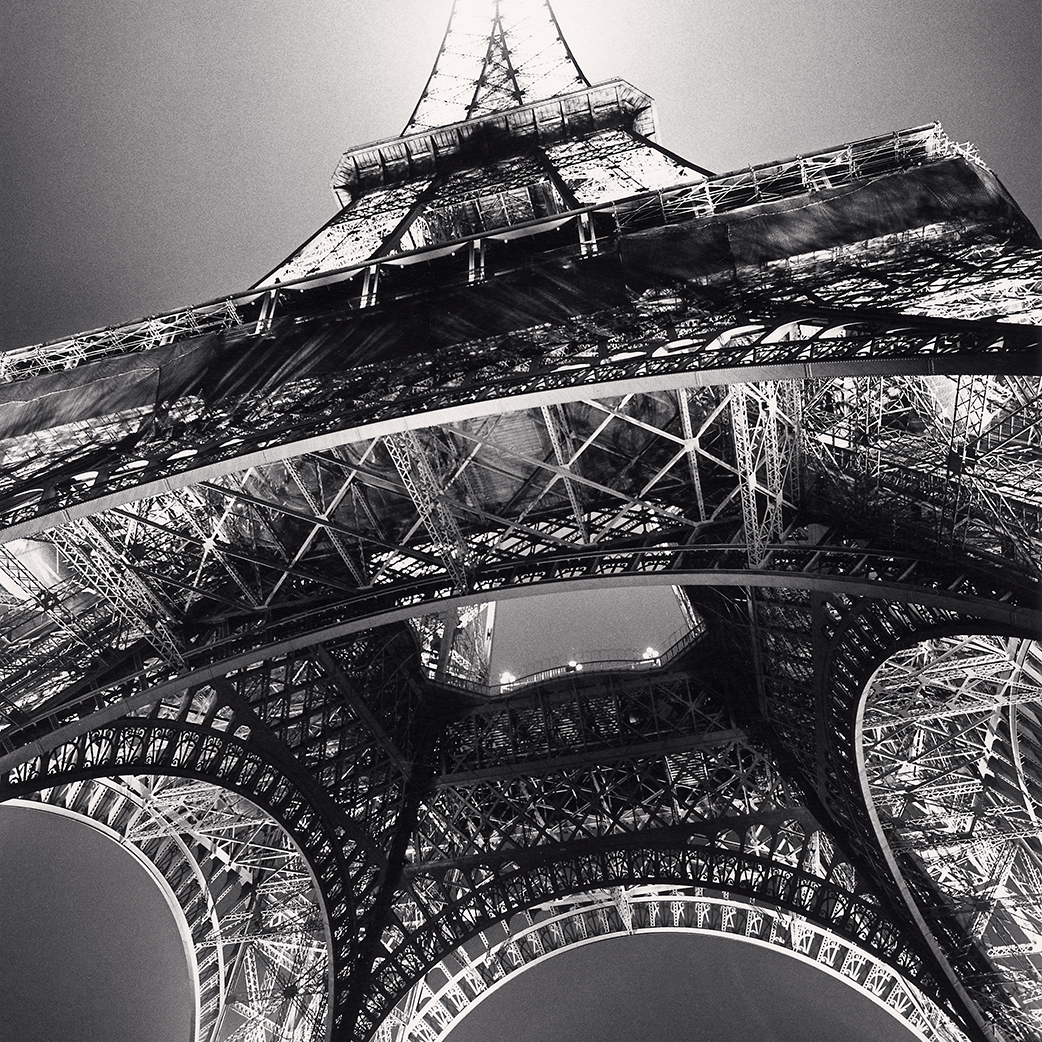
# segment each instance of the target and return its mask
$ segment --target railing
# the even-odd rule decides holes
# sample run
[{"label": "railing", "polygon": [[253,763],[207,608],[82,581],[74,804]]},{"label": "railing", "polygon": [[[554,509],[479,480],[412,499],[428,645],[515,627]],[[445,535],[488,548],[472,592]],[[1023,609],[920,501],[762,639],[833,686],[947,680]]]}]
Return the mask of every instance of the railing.
[{"label": "railing", "polygon": [[[601,214],[612,218],[610,229],[600,228],[602,238],[622,231],[661,226],[735,210],[751,205],[877,177],[911,166],[956,155],[983,166],[979,156],[971,146],[955,144],[936,123],[786,160],[763,164],[703,181],[639,194],[614,201],[582,207],[542,219],[427,246],[281,283],[276,291],[308,289],[358,279],[357,293],[352,291],[340,306],[351,309],[374,305],[381,272],[450,255],[470,243],[573,228],[576,256],[583,257],[596,252],[596,241],[590,243],[590,216]],[[26,380],[43,373],[70,369],[105,357],[154,349],[180,340],[232,329],[261,334],[267,330],[257,314],[263,300],[269,313],[274,304],[276,288],[255,288],[178,311],[0,353],[0,383]],[[485,278],[497,273],[487,269]]]},{"label": "railing", "polygon": [[662,653],[648,647],[643,653],[628,649],[591,649],[573,654],[567,662],[562,663],[559,658],[541,660],[533,671],[523,676],[483,684],[472,679],[447,675],[443,682],[449,686],[459,688],[493,699],[499,698],[524,688],[572,674],[593,674],[613,672],[642,672],[662,669],[691,647],[705,631],[705,624],[698,619],[694,624],[679,627],[670,634],[668,647]]},{"label": "railing", "polygon": [[126,354],[153,349],[176,341],[244,325],[239,308],[254,297],[256,293],[248,295],[241,294],[201,305],[196,307],[117,326],[82,333],[72,337],[0,353],[0,382],[13,382],[32,378],[42,373],[69,369],[115,354]]},{"label": "railing", "polygon": [[[115,719],[135,705],[157,700],[153,690],[179,690],[184,677],[207,677],[214,668],[222,675],[259,658],[285,654],[292,643],[301,646],[339,636],[337,628],[347,616],[375,619],[405,608],[421,613],[432,610],[455,593],[444,575],[405,583],[405,588],[368,589],[331,609],[322,607],[278,625],[268,622],[261,627],[233,631],[187,653],[189,675],[158,660],[145,644],[127,653],[134,656],[120,679],[71,697],[56,708],[26,707],[21,722],[0,734],[0,771],[10,768],[40,735],[75,728],[78,720],[97,709]],[[1038,585],[1007,559],[974,550],[955,562],[911,552],[853,546],[792,543],[771,547],[765,572],[787,575],[787,585],[797,576],[820,581],[838,580],[916,588],[916,596],[969,598],[975,601],[974,610],[992,606],[982,617],[1002,621],[1024,612],[1030,626],[1039,597]],[[744,543],[732,542],[695,546],[665,545],[636,549],[585,548],[550,561],[515,564],[495,575],[488,575],[480,586],[484,601],[495,599],[495,593],[510,586],[531,586],[550,576],[556,582],[593,576],[661,574],[711,570],[720,577],[740,572],[743,586],[750,582]],[[489,686],[455,680],[452,686],[489,697]],[[667,662],[684,648],[680,640],[660,657]],[[702,632],[696,627],[687,639],[692,643]]]}]

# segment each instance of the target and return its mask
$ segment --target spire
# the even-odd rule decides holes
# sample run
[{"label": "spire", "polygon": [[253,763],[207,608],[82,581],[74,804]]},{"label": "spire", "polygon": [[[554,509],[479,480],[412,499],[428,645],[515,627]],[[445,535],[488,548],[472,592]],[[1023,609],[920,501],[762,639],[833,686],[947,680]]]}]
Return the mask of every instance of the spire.
[{"label": "spire", "polygon": [[449,25],[431,76],[410,121],[399,138],[370,143],[344,153],[331,181],[342,211],[255,286],[262,288],[456,240],[654,189],[705,178],[706,172],[656,146],[653,99],[624,81],[615,80],[591,87],[573,60],[547,0],[455,0]]},{"label": "spire", "polygon": [[404,133],[414,133],[566,93],[589,86],[563,38],[548,0],[454,0],[449,25],[432,73]]}]

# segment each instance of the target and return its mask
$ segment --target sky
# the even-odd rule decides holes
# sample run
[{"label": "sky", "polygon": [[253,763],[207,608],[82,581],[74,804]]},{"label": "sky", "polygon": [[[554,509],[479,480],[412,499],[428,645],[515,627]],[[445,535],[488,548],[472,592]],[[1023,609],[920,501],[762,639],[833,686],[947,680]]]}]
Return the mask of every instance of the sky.
[{"label": "sky", "polygon": [[[7,0],[0,8],[0,350],[169,310],[244,289],[274,266],[336,211],[328,179],[343,149],[398,133],[415,106],[444,31],[450,0],[177,0],[176,4],[133,0]],[[656,98],[662,144],[717,173],[940,119],[953,139],[974,142],[1037,227],[1040,223],[1040,9],[1037,0],[629,0],[555,0],[555,13],[580,65],[591,82],[622,76]],[[668,952],[630,954],[627,966],[654,966],[680,997],[699,961]],[[619,1017],[598,1036],[603,1042],[635,1036],[632,1024]],[[526,1038],[526,1020],[501,1014],[495,1036],[506,1042],[506,1023]],[[545,984],[540,1002],[575,993]],[[675,1037],[699,1039],[706,1033],[692,1026]],[[579,961],[572,983],[592,975]]]},{"label": "sky", "polygon": [[146,869],[110,836],[54,811],[8,804],[0,806],[0,1042],[53,1042],[59,1038],[108,1042],[185,1042],[191,1023],[192,988],[178,930],[162,895]]},{"label": "sky", "polygon": [[602,940],[558,954],[520,973],[468,1012],[449,1035],[449,1042],[622,1042],[729,1042],[912,1042],[913,1036],[886,1011],[842,981],[780,952],[728,936],[661,932]]},{"label": "sky", "polygon": [[[670,585],[628,586],[625,591],[609,588],[502,599],[497,602],[489,672],[491,682],[497,682],[505,672],[522,679],[549,668],[555,668],[574,660],[585,663],[639,660],[649,648],[663,654],[688,633],[688,626]],[[624,597],[625,610],[619,610],[620,597]],[[579,617],[584,621],[580,628],[574,624]]]}]

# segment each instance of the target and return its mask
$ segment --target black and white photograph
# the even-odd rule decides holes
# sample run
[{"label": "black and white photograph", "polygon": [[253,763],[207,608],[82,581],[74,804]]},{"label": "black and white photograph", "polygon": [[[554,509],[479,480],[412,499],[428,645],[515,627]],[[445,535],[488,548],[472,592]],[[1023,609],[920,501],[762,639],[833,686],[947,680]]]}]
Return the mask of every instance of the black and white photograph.
[{"label": "black and white photograph", "polygon": [[1036,0],[203,0],[7,0],[0,21],[0,1042],[877,1042],[1038,1042],[1042,1029],[1042,13]]}]

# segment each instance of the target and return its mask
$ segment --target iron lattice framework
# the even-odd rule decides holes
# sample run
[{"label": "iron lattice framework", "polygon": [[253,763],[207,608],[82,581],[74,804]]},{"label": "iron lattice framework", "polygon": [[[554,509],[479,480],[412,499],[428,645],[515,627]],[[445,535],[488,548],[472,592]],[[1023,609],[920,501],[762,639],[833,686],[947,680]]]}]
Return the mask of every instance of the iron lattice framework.
[{"label": "iron lattice framework", "polygon": [[[1031,1039],[1042,1024],[1039,629],[1042,253],[1037,235],[976,153],[930,125],[718,176],[658,146],[651,99],[622,80],[590,87],[573,61],[546,2],[458,3],[428,87],[402,136],[345,153],[333,174],[339,214],[248,292],[164,316],[7,353],[1,359],[0,790],[88,814],[138,845],[166,876],[182,905],[196,950],[198,1039],[436,1038],[501,975],[587,935],[670,927],[737,931],[810,959],[864,989],[927,1039]],[[648,658],[500,683],[488,674],[491,606],[502,595],[660,583],[682,589],[689,623],[673,647]]]}]

